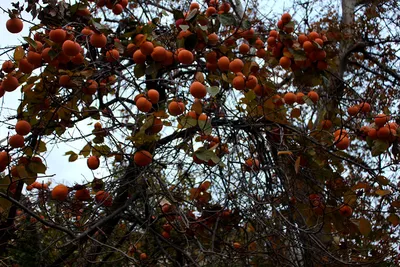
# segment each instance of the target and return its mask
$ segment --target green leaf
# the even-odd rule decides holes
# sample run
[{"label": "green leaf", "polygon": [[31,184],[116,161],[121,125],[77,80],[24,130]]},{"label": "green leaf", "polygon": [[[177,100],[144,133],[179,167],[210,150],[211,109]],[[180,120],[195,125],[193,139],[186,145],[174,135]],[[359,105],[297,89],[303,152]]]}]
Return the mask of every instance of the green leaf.
[{"label": "green leaf", "polygon": [[177,9],[174,9],[173,12],[173,16],[175,21],[181,18],[184,18],[184,15],[182,11]]},{"label": "green leaf", "polygon": [[105,31],[109,29],[108,26],[101,24],[97,22],[93,19],[90,21],[93,26],[99,31]]},{"label": "green leaf", "polygon": [[29,37],[23,37],[24,40],[30,45],[34,48],[36,49],[37,48],[37,44],[34,40]]},{"label": "green leaf", "polygon": [[207,87],[207,92],[213,97],[217,95],[219,93],[220,89],[218,86],[210,86],[212,87]]},{"label": "green leaf", "polygon": [[82,149],[79,153],[79,154],[85,156],[83,157],[88,157],[91,151],[92,145],[91,147],[91,142],[88,142]]},{"label": "green leaf", "polygon": [[359,219],[359,229],[361,234],[365,236],[368,236],[372,229],[372,227],[370,221],[363,217]]},{"label": "green leaf", "polygon": [[77,160],[78,159],[78,155],[74,153],[75,154],[71,154],[68,160],[69,162],[73,162]]},{"label": "green leaf", "polygon": [[17,46],[19,47],[16,47],[14,52],[14,56],[13,56],[15,61],[19,62],[25,55],[25,52],[22,46]]},{"label": "green leaf", "polygon": [[379,155],[383,153],[388,149],[390,145],[388,141],[378,139],[373,141],[373,144],[371,153],[374,157]]},{"label": "green leaf", "polygon": [[191,10],[189,14],[187,16],[185,20],[188,21],[189,21],[195,17],[199,12],[199,11],[198,9],[194,9],[192,10]]},{"label": "green leaf", "polygon": [[198,150],[194,152],[197,158],[199,158],[199,159],[207,162],[207,161],[211,159],[215,156],[216,156],[214,152],[211,150],[210,150],[203,148],[199,148]]},{"label": "green leaf", "polygon": [[39,145],[37,147],[36,152],[40,153],[42,152],[46,152],[47,150],[46,143],[40,140],[39,143]]},{"label": "green leaf", "polygon": [[224,26],[232,26],[236,25],[236,21],[234,16],[232,15],[234,14],[228,13],[223,13],[225,14],[220,14],[219,17],[220,21],[223,27]]},{"label": "green leaf", "polygon": [[40,173],[44,174],[46,170],[46,166],[41,162],[30,162],[28,165],[28,169],[33,172],[36,173]]},{"label": "green leaf", "polygon": [[249,90],[245,95],[245,99],[249,101],[247,102],[250,102],[255,99],[256,99],[256,95],[254,91],[253,90]]},{"label": "green leaf", "polygon": [[195,127],[197,124],[197,120],[189,116],[181,116],[178,120],[180,124],[181,124],[183,128],[188,128]]},{"label": "green leaf", "polygon": [[101,154],[99,155],[108,156],[110,154],[111,150],[107,145],[95,145],[93,148],[93,152],[95,151],[99,153]]},{"label": "green leaf", "polygon": [[209,119],[205,121],[201,120],[198,120],[198,124],[200,129],[201,129],[204,134],[209,134],[207,135],[211,134],[212,130],[212,127],[211,122]]},{"label": "green leaf", "polygon": [[145,75],[145,71],[146,67],[144,63],[142,64],[136,64],[134,68],[134,74],[136,78],[139,78]]}]

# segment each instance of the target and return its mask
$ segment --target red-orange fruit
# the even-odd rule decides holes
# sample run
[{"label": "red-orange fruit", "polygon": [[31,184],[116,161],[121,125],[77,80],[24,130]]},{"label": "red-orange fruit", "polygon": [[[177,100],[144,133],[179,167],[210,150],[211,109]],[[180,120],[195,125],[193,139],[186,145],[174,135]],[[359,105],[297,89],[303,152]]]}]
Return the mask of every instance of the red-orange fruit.
[{"label": "red-orange fruit", "polygon": [[146,253],[141,253],[139,257],[141,258],[139,259],[143,261],[146,260],[148,257]]},{"label": "red-orange fruit", "polygon": [[222,2],[219,7],[219,11],[223,13],[228,13],[231,7],[229,3],[227,2]]},{"label": "red-orange fruit", "polygon": [[378,138],[377,135],[377,130],[374,128],[370,128],[368,132],[368,137],[372,140],[374,140]]},{"label": "red-orange fruit", "polygon": [[333,121],[327,120],[322,120],[321,122],[321,126],[323,130],[327,130],[331,129],[333,125],[332,122]]},{"label": "red-orange fruit", "polygon": [[133,59],[136,64],[141,64],[145,62],[146,60],[146,55],[145,55],[140,51],[142,50],[136,50],[133,55]]},{"label": "red-orange fruit", "polygon": [[83,92],[86,94],[88,94],[92,95],[96,93],[98,88],[98,83],[96,81],[92,80],[88,80],[87,82],[87,86],[83,88]]},{"label": "red-orange fruit", "polygon": [[23,136],[29,134],[31,130],[31,126],[30,123],[24,120],[21,120],[17,122],[15,126],[16,133]]},{"label": "red-orange fruit", "polygon": [[8,20],[7,19],[6,26],[7,30],[11,33],[15,33],[14,34],[21,32],[23,28],[23,22],[18,18],[12,18]]},{"label": "red-orange fruit", "polygon": [[296,95],[297,100],[296,98],[296,100],[298,104],[304,104],[305,102],[303,98],[305,96],[304,93],[300,92],[297,92]]},{"label": "red-orange fruit", "polygon": [[219,39],[218,35],[217,35],[214,33],[210,34],[208,36],[208,43],[211,45],[215,45],[217,44]]},{"label": "red-orange fruit", "polygon": [[309,32],[308,38],[313,41],[321,36],[316,32],[311,32],[310,34]]},{"label": "red-orange fruit", "polygon": [[116,15],[118,15],[122,13],[123,11],[123,6],[119,4],[115,4],[112,9],[112,12]]},{"label": "red-orange fruit", "polygon": [[198,120],[203,121],[207,121],[208,120],[208,116],[205,114],[203,113],[198,116]]},{"label": "red-orange fruit", "polygon": [[155,104],[159,102],[159,98],[160,96],[158,91],[154,89],[150,89],[147,93],[148,98],[152,104]]},{"label": "red-orange fruit", "polygon": [[230,62],[229,58],[225,56],[224,56],[220,58],[219,58],[217,63],[218,67],[221,71],[227,71],[229,70],[229,66]]},{"label": "red-orange fruit", "polygon": [[96,203],[101,204],[106,207],[108,207],[112,206],[112,198],[109,193],[101,190],[96,193],[95,198]]},{"label": "red-orange fruit", "polygon": [[233,87],[238,90],[243,90],[245,87],[245,81],[243,76],[241,75],[239,75],[235,77],[232,82]]},{"label": "red-orange fruit", "polygon": [[91,199],[90,193],[88,189],[84,188],[82,189],[76,190],[75,194],[75,198],[80,201],[87,201]]},{"label": "red-orange fruit", "polygon": [[289,105],[293,105],[297,100],[297,96],[293,93],[291,92],[289,92],[284,95],[284,99],[285,103]]},{"label": "red-orange fruit", "polygon": [[87,36],[92,35],[94,33],[93,30],[92,30],[89,28],[86,27],[81,30],[81,34]]},{"label": "red-orange fruit", "polygon": [[278,38],[279,34],[276,30],[271,30],[269,34],[270,37]]},{"label": "red-orange fruit", "polygon": [[245,161],[245,163],[246,169],[249,170],[258,171],[260,167],[260,163],[258,159],[256,159],[250,158]]},{"label": "red-orange fruit", "polygon": [[212,16],[212,15],[217,13],[217,9],[216,11],[215,7],[208,7],[206,11],[206,16],[208,17]]},{"label": "red-orange fruit", "polygon": [[257,77],[253,75],[249,75],[246,80],[246,88],[253,89],[258,85],[258,81]]},{"label": "red-orange fruit", "polygon": [[118,50],[117,49],[113,49],[106,52],[106,60],[109,62],[114,62],[119,60],[120,55]]},{"label": "red-orange fruit", "polygon": [[347,111],[349,112],[347,113],[351,116],[354,116],[358,114],[359,110],[359,107],[357,105],[349,107]]},{"label": "red-orange fruit", "polygon": [[59,85],[61,86],[65,86],[63,87],[69,86],[71,79],[72,78],[68,75],[61,75],[59,78]]},{"label": "red-orange fruit", "polygon": [[341,138],[346,137],[348,137],[348,132],[344,129],[340,129],[336,130],[333,134],[335,138],[337,137]]},{"label": "red-orange fruit", "polygon": [[9,141],[9,145],[13,148],[19,148],[24,146],[24,142],[25,140],[23,136],[18,134],[17,134],[15,135],[14,135],[10,137],[8,143]]},{"label": "red-orange fruit", "polygon": [[192,2],[190,5],[189,9],[190,11],[194,9],[198,9],[199,11],[200,7],[199,4],[195,2]]},{"label": "red-orange fruit", "polygon": [[181,114],[185,111],[185,106],[183,102],[177,101],[171,101],[169,105],[168,106],[168,110],[171,115],[176,116],[180,115]]},{"label": "red-orange fruit", "polygon": [[18,88],[19,84],[18,79],[16,77],[8,75],[8,76],[5,77],[1,85],[4,90],[4,91],[11,92]]},{"label": "red-orange fruit", "polygon": [[350,139],[347,137],[340,136],[342,137],[340,137],[339,136],[335,137],[335,139],[336,146],[339,150],[343,150],[348,148],[350,144]]},{"label": "red-orange fruit", "polygon": [[96,156],[90,156],[87,160],[87,165],[89,169],[94,170],[98,168],[100,164],[100,161],[98,157]]},{"label": "red-orange fruit", "polygon": [[61,29],[54,29],[56,30],[51,30],[49,34],[49,39],[56,43],[63,43],[65,40],[67,36],[67,34],[65,30]]},{"label": "red-orange fruit", "polygon": [[375,124],[379,127],[381,127],[385,124],[387,123],[390,118],[391,117],[385,114],[378,114],[374,119]]},{"label": "red-orange fruit", "polygon": [[390,127],[385,126],[384,127],[380,127],[377,132],[377,136],[379,139],[386,140],[390,137],[391,133],[390,129],[388,128]]},{"label": "red-orange fruit", "polygon": [[353,211],[353,210],[350,206],[346,205],[342,205],[339,209],[339,213],[343,216],[346,217],[350,217],[352,215]]},{"label": "red-orange fruit", "polygon": [[250,50],[250,48],[248,44],[243,43],[243,45],[242,43],[239,47],[239,53],[243,54],[243,55],[247,54]]},{"label": "red-orange fruit", "polygon": [[9,73],[15,69],[14,63],[12,61],[8,60],[4,62],[3,61],[2,67],[2,71],[5,71],[3,72]]},{"label": "red-orange fruit", "polygon": [[207,93],[206,87],[202,84],[199,82],[196,81],[192,83],[190,87],[190,93],[196,98],[197,98],[201,99],[205,97]]},{"label": "red-orange fruit", "polygon": [[143,150],[139,150],[141,151],[137,151],[134,155],[134,160],[135,164],[141,167],[143,167],[149,165],[152,161],[152,156],[149,151]]},{"label": "red-orange fruit", "polygon": [[167,55],[166,53],[166,49],[165,48],[161,46],[156,46],[151,54],[151,58],[152,57],[154,61],[160,62],[164,61]]},{"label": "red-orange fruit", "polygon": [[106,46],[107,42],[107,38],[104,34],[100,33],[93,33],[90,37],[90,41],[89,41],[91,45],[98,48],[102,48]]},{"label": "red-orange fruit", "polygon": [[292,18],[290,14],[288,13],[284,13],[281,17],[282,22],[285,24],[291,21]]},{"label": "red-orange fruit", "polygon": [[146,41],[144,42],[140,45],[140,50],[142,53],[143,54],[147,56],[147,55],[151,55],[152,51],[153,53],[154,47],[154,46],[152,42]]},{"label": "red-orange fruit", "polygon": [[151,133],[154,134],[158,133],[162,130],[163,126],[163,124],[162,120],[158,118],[154,118],[153,123],[150,129]]},{"label": "red-orange fruit", "polygon": [[369,103],[365,102],[364,102],[359,105],[361,109],[361,110],[363,113],[367,113],[371,111],[371,107]]},{"label": "red-orange fruit", "polygon": [[307,96],[315,103],[319,100],[319,96],[318,93],[317,93],[314,91],[310,91]]},{"label": "red-orange fruit", "polygon": [[234,73],[241,72],[244,66],[244,64],[242,60],[240,59],[234,59],[234,60],[230,62],[229,66],[229,70],[233,72]]},{"label": "red-orange fruit", "polygon": [[62,184],[58,184],[60,185],[55,186],[52,191],[51,193],[52,199],[60,201],[65,201],[67,199],[68,195],[68,187]]},{"label": "red-orange fruit", "polygon": [[27,55],[27,58],[28,62],[35,66],[40,66],[42,61],[42,57],[41,54],[33,51],[29,51]]},{"label": "red-orange fruit", "polygon": [[314,45],[309,41],[305,41],[303,44],[303,48],[305,52],[310,53],[314,50]]},{"label": "red-orange fruit", "polygon": [[63,43],[62,48],[63,52],[68,56],[77,56],[75,55],[79,54],[81,48],[78,43],[75,42],[70,40],[67,40]]},{"label": "red-orange fruit", "polygon": [[290,58],[284,56],[280,58],[279,63],[282,67],[282,68],[287,69],[291,66],[291,62]]},{"label": "red-orange fruit", "polygon": [[326,57],[326,52],[323,50],[318,50],[316,51],[315,52],[315,56],[316,60],[321,61],[325,59]]},{"label": "red-orange fruit", "polygon": [[178,61],[183,64],[189,64],[193,63],[194,59],[193,53],[185,49],[182,49],[178,54]]},{"label": "red-orange fruit", "polygon": [[302,46],[304,42],[309,40],[307,36],[303,34],[300,34],[298,37],[298,41]]},{"label": "red-orange fruit", "polygon": [[139,111],[146,112],[146,113],[150,111],[152,107],[152,103],[144,97],[137,98],[136,105]]}]

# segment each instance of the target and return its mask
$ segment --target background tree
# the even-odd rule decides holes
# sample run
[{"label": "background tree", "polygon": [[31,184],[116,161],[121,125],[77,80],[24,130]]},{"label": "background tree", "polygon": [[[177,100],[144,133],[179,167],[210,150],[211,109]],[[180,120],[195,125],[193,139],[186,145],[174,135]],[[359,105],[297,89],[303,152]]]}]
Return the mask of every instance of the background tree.
[{"label": "background tree", "polygon": [[[15,115],[18,120],[0,150],[1,185],[0,200],[1,213],[0,242],[3,263],[25,266],[147,265],[152,266],[287,266],[394,265],[398,263],[399,216],[398,153],[398,90],[399,7],[397,1],[326,1],[293,1],[293,6],[278,14],[257,2],[223,1],[207,1],[203,3],[187,3],[117,0],[79,1],[73,3],[52,0],[16,2],[13,10],[4,10],[10,17],[6,25],[8,32],[17,34],[25,27],[30,27],[30,35],[23,38],[24,42],[11,50],[4,50],[11,58],[3,63],[0,95],[7,99],[8,92],[21,89],[21,102]],[[66,165],[85,157],[89,170],[103,169],[103,175],[83,184],[50,186],[45,182],[47,165],[43,158],[49,154],[47,146],[79,140],[85,143],[81,151],[66,151]],[[41,23],[20,15],[24,9]]]}]

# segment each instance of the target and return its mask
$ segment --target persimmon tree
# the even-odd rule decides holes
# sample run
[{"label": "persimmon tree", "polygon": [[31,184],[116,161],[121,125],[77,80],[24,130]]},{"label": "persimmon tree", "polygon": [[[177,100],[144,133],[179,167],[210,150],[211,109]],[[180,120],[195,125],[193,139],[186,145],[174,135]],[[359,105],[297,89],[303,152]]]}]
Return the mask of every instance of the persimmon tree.
[{"label": "persimmon tree", "polygon": [[[397,264],[398,258],[400,197],[398,179],[399,140],[398,113],[400,15],[398,1],[351,0],[347,1],[293,1],[293,6],[279,12],[263,7],[264,3],[214,0],[202,2],[103,0],[68,3],[64,0],[15,2],[12,10],[3,10],[9,19],[4,27],[12,34],[19,34],[23,28],[29,27],[29,36],[21,36],[22,44],[2,49],[10,59],[2,63],[0,94],[6,106],[9,92],[19,90],[21,97],[12,125],[0,148],[1,187],[0,198],[0,242],[2,262],[24,266],[148,265],[153,266],[233,266],[323,266]],[[102,171],[85,184],[46,184],[50,172],[44,157],[51,157],[49,146],[70,142],[81,139],[82,149],[65,151],[65,163],[73,167],[76,161],[86,160],[88,169]],[[10,126],[10,121],[4,121],[2,127]]]}]

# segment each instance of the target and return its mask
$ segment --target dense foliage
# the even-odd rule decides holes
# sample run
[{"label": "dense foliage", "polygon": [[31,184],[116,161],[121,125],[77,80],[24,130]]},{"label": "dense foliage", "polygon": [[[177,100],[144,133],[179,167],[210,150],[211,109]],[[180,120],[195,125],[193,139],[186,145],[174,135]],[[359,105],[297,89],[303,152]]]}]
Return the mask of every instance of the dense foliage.
[{"label": "dense foliage", "polygon": [[[12,35],[29,26],[29,36],[23,36],[21,45],[2,49],[11,58],[2,64],[0,95],[5,106],[9,92],[21,90],[20,105],[12,118],[3,118],[2,127],[12,124],[9,133],[0,145],[0,213],[0,258],[4,264],[19,266],[339,266],[347,265],[394,266],[398,263],[400,188],[398,183],[400,130],[398,126],[400,13],[397,1],[360,0],[338,1],[296,1],[282,13],[270,8],[267,3],[213,0],[197,3],[175,1],[79,0],[75,3],[53,0],[15,2],[12,10],[3,10],[10,18],[5,26]],[[87,160],[88,168],[102,174],[80,184],[46,183],[51,174],[44,158],[51,157],[51,148],[77,140],[83,143],[81,150],[65,151],[65,163],[74,168],[74,161]]]}]

